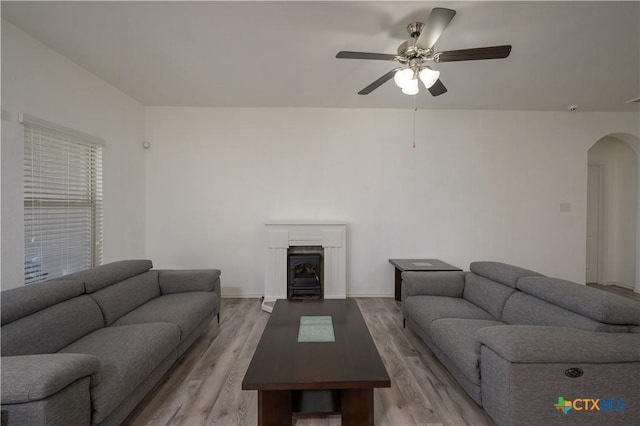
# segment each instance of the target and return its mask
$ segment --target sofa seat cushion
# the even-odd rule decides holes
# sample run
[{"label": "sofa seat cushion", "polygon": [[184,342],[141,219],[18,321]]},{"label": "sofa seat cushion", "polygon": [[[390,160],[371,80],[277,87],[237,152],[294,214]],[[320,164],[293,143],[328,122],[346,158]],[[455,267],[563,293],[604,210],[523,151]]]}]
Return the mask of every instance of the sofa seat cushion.
[{"label": "sofa seat cushion", "polygon": [[192,333],[204,318],[218,311],[219,303],[218,296],[212,292],[188,292],[186,293],[180,293],[164,295],[151,300],[122,317],[114,323],[114,326],[120,326],[134,324],[165,322],[174,324],[178,326],[181,332],[180,339],[182,341]]},{"label": "sofa seat cushion", "polygon": [[457,298],[434,296],[412,296],[406,298],[403,305],[404,317],[416,323],[428,334],[430,333],[430,326],[433,321],[443,318],[459,318],[463,319],[496,320],[490,314],[467,300],[461,298]]},{"label": "sofa seat cushion", "polygon": [[432,322],[430,326],[430,333],[432,341],[466,377],[467,379],[476,384],[480,385],[480,369],[479,365],[480,355],[480,345],[476,336],[478,330],[488,327],[504,325],[504,323],[493,320],[482,320],[447,318],[442,318]]},{"label": "sofa seat cushion", "polygon": [[176,324],[164,323],[152,323],[114,327],[109,327],[94,331],[59,351],[65,353],[79,353],[97,356],[101,363],[101,382],[91,390],[92,412],[92,424],[100,423],[112,413],[114,409],[168,357],[177,358],[176,349],[179,343],[180,331]]}]

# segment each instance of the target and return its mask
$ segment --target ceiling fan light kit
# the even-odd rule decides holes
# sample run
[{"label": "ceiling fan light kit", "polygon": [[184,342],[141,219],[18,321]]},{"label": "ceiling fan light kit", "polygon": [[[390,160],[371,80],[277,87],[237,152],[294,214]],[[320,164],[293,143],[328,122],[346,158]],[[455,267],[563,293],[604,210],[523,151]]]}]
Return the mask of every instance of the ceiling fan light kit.
[{"label": "ceiling fan light kit", "polygon": [[424,86],[428,89],[432,87],[436,82],[439,78],[441,72],[432,69],[426,66],[419,74],[420,80],[423,82]]},{"label": "ceiling fan light kit", "polygon": [[402,88],[402,93],[406,94],[407,95],[417,95],[415,94],[419,93],[419,87],[416,79],[415,82],[416,83],[412,85],[404,88]]},{"label": "ceiling fan light kit", "polygon": [[408,68],[402,69],[394,74],[394,81],[398,87],[402,89],[402,93],[409,95],[414,95],[419,92],[418,77],[427,89],[431,88],[439,78],[440,72],[432,70],[428,66],[419,71]]},{"label": "ceiling fan light kit", "polygon": [[448,91],[439,78],[440,72],[432,69],[424,63],[431,60],[436,63],[504,58],[509,56],[511,49],[511,45],[506,45],[448,51],[435,52],[433,48],[435,44],[456,13],[454,10],[443,8],[434,8],[429,15],[425,23],[417,22],[408,25],[407,30],[411,38],[400,45],[397,51],[397,55],[377,53],[342,51],[337,54],[335,58],[379,60],[392,60],[406,66],[393,69],[385,74],[363,89],[358,94],[367,95],[392,78],[405,94],[414,95],[419,92],[418,77],[433,96],[438,96]]}]

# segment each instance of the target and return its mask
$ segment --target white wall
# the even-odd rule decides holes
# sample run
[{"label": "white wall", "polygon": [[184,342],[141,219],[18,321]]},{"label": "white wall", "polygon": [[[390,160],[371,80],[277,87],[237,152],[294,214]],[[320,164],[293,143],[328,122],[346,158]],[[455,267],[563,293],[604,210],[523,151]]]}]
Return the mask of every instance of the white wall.
[{"label": "white wall", "polygon": [[[261,295],[264,289],[265,221],[293,219],[343,220],[349,224],[347,293],[353,295],[391,295],[393,291],[393,269],[387,259],[417,256],[440,258],[466,269],[473,260],[492,260],[508,262],[555,276],[584,283],[585,257],[587,149],[603,136],[615,132],[638,133],[639,117],[634,113],[503,112],[499,111],[418,111],[415,150],[412,146],[412,112],[409,100],[407,110],[327,109],[268,109],[146,108],[146,131],[152,147],[147,153],[147,255],[157,267],[220,268],[223,272],[223,291],[228,295]],[[568,201],[572,211],[561,214],[559,205]]]},{"label": "white wall", "polygon": [[627,143],[619,139],[611,137],[604,137],[588,150],[588,160],[589,164],[601,165],[604,174],[603,181],[603,214],[600,246],[601,262],[602,271],[599,271],[599,282],[605,284],[619,284],[633,289],[635,285],[637,216],[636,212],[637,178],[636,173],[637,163],[636,154]]},{"label": "white wall", "polygon": [[144,257],[145,242],[144,183],[144,152],[141,145],[144,135],[144,109],[142,105],[45,46],[6,21],[2,21],[2,108],[3,114],[1,152],[1,218],[2,256],[1,286],[5,289],[22,285],[24,254],[23,232],[22,163],[23,150],[22,127],[17,121],[18,112],[22,112],[103,138],[108,142],[103,150],[104,194],[104,262],[127,258]]}]

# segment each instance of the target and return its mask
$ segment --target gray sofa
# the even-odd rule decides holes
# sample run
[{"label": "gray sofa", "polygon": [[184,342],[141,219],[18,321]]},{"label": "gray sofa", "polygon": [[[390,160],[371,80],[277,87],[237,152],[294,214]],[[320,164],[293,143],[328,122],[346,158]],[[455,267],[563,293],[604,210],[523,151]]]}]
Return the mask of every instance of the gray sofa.
[{"label": "gray sofa", "polygon": [[150,260],[125,260],[43,282],[1,292],[1,382],[1,406],[3,421],[11,425],[119,425],[208,326],[220,310],[220,270],[153,270]]},{"label": "gray sofa", "polygon": [[402,277],[402,311],[407,325],[421,338],[469,395],[500,425],[604,424],[637,425],[640,417],[640,303],[629,299],[571,282],[543,276],[535,272],[498,262],[475,262],[470,265],[470,272],[403,272]]}]

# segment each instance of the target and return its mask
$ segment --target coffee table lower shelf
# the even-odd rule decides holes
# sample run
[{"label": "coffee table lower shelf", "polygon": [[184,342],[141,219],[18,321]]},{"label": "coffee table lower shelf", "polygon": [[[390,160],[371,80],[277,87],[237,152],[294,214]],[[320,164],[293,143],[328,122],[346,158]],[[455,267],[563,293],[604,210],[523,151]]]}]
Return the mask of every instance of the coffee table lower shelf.
[{"label": "coffee table lower shelf", "polygon": [[318,415],[341,414],[343,425],[374,425],[373,389],[337,389],[320,391],[314,390],[258,390],[258,424],[265,426],[291,424],[292,415]]}]

